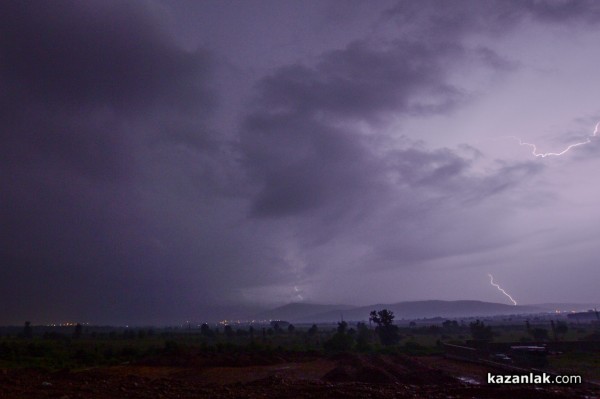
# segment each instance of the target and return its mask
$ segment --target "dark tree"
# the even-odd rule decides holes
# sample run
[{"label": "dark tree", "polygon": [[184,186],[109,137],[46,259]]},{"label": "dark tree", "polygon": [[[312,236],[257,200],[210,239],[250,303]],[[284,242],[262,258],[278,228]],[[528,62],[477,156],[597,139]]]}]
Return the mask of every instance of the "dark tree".
[{"label": "dark tree", "polygon": [[313,324],[308,330],[307,332],[309,336],[313,336],[317,334],[318,332],[318,328],[316,324]]},{"label": "dark tree", "polygon": [[394,315],[393,312],[386,309],[384,309],[380,311],[374,311],[376,310],[371,311],[370,316],[370,321],[372,321],[378,325],[379,326],[388,326],[393,324]]},{"label": "dark tree", "polygon": [[347,322],[343,321],[339,322],[338,321],[337,333],[341,334],[345,334],[348,326]]},{"label": "dark tree", "polygon": [[288,327],[288,333],[292,334],[295,330],[295,328],[293,324],[290,324]]},{"label": "dark tree", "polygon": [[24,325],[23,331],[22,334],[23,338],[31,338],[33,337],[33,333],[31,325],[32,324],[28,321],[26,321]]},{"label": "dark tree", "polygon": [[489,341],[493,339],[493,333],[490,326],[486,326],[482,321],[478,320],[469,324],[470,329],[472,337],[476,340]]},{"label": "dark tree", "polygon": [[234,336],[234,332],[232,327],[230,325],[226,325],[224,328],[224,333],[227,338],[232,338]]},{"label": "dark tree", "polygon": [[359,322],[357,326],[356,349],[360,351],[367,351],[371,349],[370,338],[371,334],[369,329],[365,323]]},{"label": "dark tree", "polygon": [[556,324],[555,330],[557,335],[563,339],[568,331],[568,326],[566,322],[562,321],[558,321]]},{"label": "dark tree", "polygon": [[382,309],[384,310],[378,311],[373,310],[370,314],[369,320],[377,324],[376,331],[382,344],[386,346],[397,344],[401,338],[399,334],[398,327],[393,324],[394,316],[393,312],[386,309]]},{"label": "dark tree", "polygon": [[336,332],[333,337],[324,343],[324,350],[331,352],[345,352],[351,350],[354,344],[354,339],[347,332],[347,328],[348,324],[344,321],[338,322],[338,326]]},{"label": "dark tree", "polygon": [[200,328],[201,335],[205,337],[210,337],[214,336],[214,334],[213,332],[208,325],[209,324],[203,323]]},{"label": "dark tree", "polygon": [[548,330],[543,328],[534,328],[531,330],[531,334],[536,341],[544,341],[548,339]]},{"label": "dark tree", "polygon": [[77,323],[75,327],[75,329],[73,333],[73,338],[79,339],[82,335],[83,329],[81,324],[79,323]]},{"label": "dark tree", "polygon": [[442,323],[442,326],[444,330],[452,332],[453,331],[458,331],[460,328],[457,321],[455,320],[447,320]]}]

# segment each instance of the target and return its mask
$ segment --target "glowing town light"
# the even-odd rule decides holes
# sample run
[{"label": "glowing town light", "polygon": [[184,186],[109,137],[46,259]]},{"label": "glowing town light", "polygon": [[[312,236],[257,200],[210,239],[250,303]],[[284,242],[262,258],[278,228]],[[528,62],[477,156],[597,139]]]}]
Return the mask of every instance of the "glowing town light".
[{"label": "glowing town light", "polygon": [[490,277],[490,284],[495,287],[500,291],[507,297],[508,297],[513,304],[513,305],[517,306],[517,302],[503,289],[497,284],[493,282],[493,276],[490,274],[487,275]]},{"label": "glowing town light", "polygon": [[544,158],[550,156],[560,156],[568,152],[573,148],[591,143],[591,138],[597,136],[600,124],[599,121],[595,126],[595,128],[592,135],[588,136],[585,141],[575,143],[568,146],[563,150],[559,152],[555,152],[537,153],[537,148],[536,144],[524,142],[519,138],[515,136],[510,136],[518,141],[521,146],[527,146],[531,148],[531,154],[535,156],[535,157],[539,157]]}]

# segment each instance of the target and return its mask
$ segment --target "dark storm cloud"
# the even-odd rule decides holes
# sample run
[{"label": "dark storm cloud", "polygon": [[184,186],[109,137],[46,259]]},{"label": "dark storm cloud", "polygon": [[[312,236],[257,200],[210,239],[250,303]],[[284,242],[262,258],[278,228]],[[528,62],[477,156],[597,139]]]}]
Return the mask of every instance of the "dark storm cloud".
[{"label": "dark storm cloud", "polygon": [[568,22],[581,21],[597,25],[600,14],[600,4],[592,0],[571,0],[551,2],[545,2],[532,0],[524,1],[513,0],[511,5],[516,8],[520,8],[533,18],[549,22]]},{"label": "dark storm cloud", "polygon": [[[254,24],[245,25],[243,38],[237,37],[236,25],[247,16],[239,11],[204,29],[190,28],[186,35],[201,37],[176,42],[168,32],[170,2],[139,1],[43,2],[4,1],[0,6],[0,182],[2,186],[0,269],[0,300],[7,309],[0,322],[61,320],[67,317],[113,322],[165,322],[209,315],[215,304],[234,303],[246,289],[270,300],[263,287],[292,288],[314,274],[356,270],[407,267],[435,259],[499,248],[512,240],[501,219],[528,198],[518,190],[543,169],[541,162],[503,163],[485,159],[474,147],[447,148],[426,142],[457,134],[442,123],[477,96],[461,85],[472,70],[483,71],[485,76],[516,71],[518,62],[479,41],[466,44],[468,35],[492,36],[528,19],[548,23],[591,22],[597,6],[584,2],[402,2],[386,14],[383,38],[375,34],[361,40],[337,39],[331,45],[313,46],[317,33],[296,49],[292,42],[272,53],[254,39],[278,34],[265,29],[253,36]],[[433,121],[433,135],[420,137],[410,128],[413,121]],[[253,58],[246,66],[227,59],[229,46]],[[212,51],[183,49],[190,43],[211,43]],[[329,48],[313,60],[301,57],[311,48]],[[210,16],[232,8],[214,1]],[[299,7],[280,4],[293,18]],[[257,9],[255,18],[280,18]],[[369,21],[361,21],[361,29],[348,37],[360,37]],[[304,31],[287,33],[296,40],[303,40]],[[226,32],[221,38],[205,33]]]},{"label": "dark storm cloud", "polygon": [[255,115],[245,121],[246,132],[242,142],[245,158],[245,163],[258,182],[264,184],[254,203],[254,213],[259,216],[279,216],[300,213],[319,207],[324,202],[345,197],[364,182],[361,177],[370,172],[375,165],[360,143],[360,138],[350,132],[336,129],[300,115]]},{"label": "dark storm cloud", "polygon": [[189,107],[197,112],[199,103],[210,104],[210,94],[202,86],[206,77],[208,63],[206,54],[184,52],[177,48],[161,29],[156,17],[134,2],[89,2],[85,4],[70,1],[44,2],[3,2],[1,17],[2,74],[12,89],[31,94],[51,102],[63,101],[73,105],[83,103],[90,105],[110,104],[115,107],[130,107],[137,104],[143,105],[160,104],[162,108],[172,106],[178,109]]},{"label": "dark storm cloud", "polygon": [[490,49],[483,46],[479,46],[481,47],[476,48],[474,52],[476,57],[482,62],[497,71],[509,71],[513,70],[517,68],[517,63],[509,60]]},{"label": "dark storm cloud", "polygon": [[451,184],[453,179],[463,174],[470,166],[469,160],[459,156],[447,149],[442,150],[428,151],[416,148],[410,148],[405,150],[395,151],[389,156],[389,165],[392,171],[398,172],[398,183],[405,183],[412,187],[428,186],[439,187]]},{"label": "dark storm cloud", "polygon": [[597,23],[600,15],[600,6],[594,0],[540,1],[534,0],[482,1],[474,0],[460,1],[427,0],[419,2],[407,1],[400,1],[397,5],[386,11],[385,16],[394,19],[401,25],[405,25],[421,38],[432,40],[450,41],[468,34],[476,33],[497,34],[510,31],[515,25],[528,19],[546,23],[569,23],[574,22]]},{"label": "dark storm cloud", "polygon": [[386,118],[447,113],[469,100],[469,94],[447,76],[473,62],[497,72],[513,71],[518,64],[482,44],[471,48],[462,43],[466,36],[476,34],[496,34],[507,31],[528,18],[549,23],[560,23],[578,20],[590,22],[599,9],[594,2],[570,1],[556,3],[531,1],[496,2],[403,1],[385,13],[399,24],[400,31],[410,32],[400,40],[393,39],[386,42],[356,41],[342,49],[324,53],[314,65],[296,64],[279,68],[258,83],[256,104],[244,123],[241,142],[245,165],[261,187],[254,200],[253,211],[255,216],[282,216],[300,214],[342,200],[340,206],[361,203],[362,193],[385,189],[389,182],[383,183],[380,176],[395,172],[397,186],[426,186],[466,193],[465,200],[479,201],[513,187],[524,178],[541,171],[542,165],[530,163],[499,167],[489,175],[475,178],[470,175],[471,161],[449,150],[429,150],[410,148],[403,151],[387,152],[381,145],[358,131],[352,124],[366,123],[379,139],[386,135],[377,131]]},{"label": "dark storm cloud", "polygon": [[494,173],[479,179],[465,199],[465,204],[470,204],[478,202],[484,199],[523,184],[525,182],[544,170],[544,165],[540,163],[530,161],[528,162],[522,162],[511,164],[501,164],[497,166]]},{"label": "dark storm cloud", "polygon": [[[2,200],[2,300],[13,313],[5,315],[5,320],[33,316],[58,317],[69,309],[76,317],[93,308],[98,317],[133,318],[130,307],[139,309],[153,304],[153,295],[144,288],[160,288],[160,280],[151,274],[162,260],[151,235],[161,233],[141,206],[146,172],[152,167],[138,162],[149,158],[143,154],[159,142],[167,148],[164,137],[171,143],[209,141],[203,121],[216,105],[208,83],[211,60],[208,53],[183,51],[167,36],[157,15],[140,2],[33,2],[7,1],[0,6],[0,112],[2,147],[2,186],[8,188]],[[38,308],[35,315],[24,310]]]},{"label": "dark storm cloud", "polygon": [[[340,209],[364,204],[364,194],[385,190],[389,184],[382,177],[393,173],[396,185],[460,188],[455,183],[459,178],[462,185],[478,184],[474,179],[466,183],[465,175],[471,162],[449,150],[429,150],[412,148],[401,151],[387,151],[383,132],[379,132],[386,120],[407,115],[420,116],[448,113],[467,99],[467,95],[447,78],[448,73],[470,59],[480,59],[484,65],[498,70],[507,69],[507,65],[490,50],[477,48],[472,55],[463,46],[414,41],[394,41],[385,45],[366,42],[354,42],[343,49],[324,54],[314,67],[297,64],[279,68],[257,84],[257,100],[252,111],[245,120],[241,138],[241,150],[244,155],[244,165],[261,188],[254,201],[253,214],[257,216],[282,216],[299,214],[337,203]],[[362,133],[353,126],[364,122],[375,134]]]},{"label": "dark storm cloud", "polygon": [[209,63],[205,53],[188,53],[180,50],[166,38],[154,17],[132,2],[92,2],[85,5],[75,2],[61,1],[49,3],[4,2],[0,14],[0,46],[3,55],[0,64],[3,92],[1,96],[3,125],[2,140],[11,144],[12,163],[25,153],[34,158],[25,161],[39,162],[43,159],[97,177],[118,176],[129,169],[131,147],[135,133],[124,126],[124,118],[132,118],[150,111],[150,107],[207,112],[214,104],[205,85]]},{"label": "dark storm cloud", "polygon": [[[511,204],[513,199],[505,195],[544,170],[542,163],[526,162],[514,164],[496,163],[493,168],[478,170],[475,162],[480,155],[475,148],[431,149],[408,139],[398,148],[397,137],[385,130],[389,121],[410,117],[448,114],[472,99],[470,94],[451,78],[451,74],[474,63],[490,71],[501,73],[513,71],[518,64],[481,45],[470,48],[461,42],[463,36],[474,31],[478,25],[456,28],[448,21],[449,26],[436,26],[435,41],[427,34],[384,43],[367,41],[353,42],[343,49],[325,53],[312,65],[298,63],[279,68],[257,83],[255,100],[242,125],[240,147],[244,166],[257,188],[252,201],[251,215],[259,219],[278,219],[287,220],[303,250],[307,253],[335,241],[345,241],[349,247],[360,246],[371,247],[370,253],[359,268],[405,267],[436,259],[479,252],[503,246],[513,242],[503,231],[489,232],[483,204],[499,196],[498,203]],[[462,232],[444,239],[448,226],[462,225],[464,219],[469,219]],[[316,273],[327,260],[319,259],[304,268],[307,274]],[[522,198],[522,202],[528,206],[536,200]],[[439,223],[447,226],[440,230],[431,227]],[[492,18],[482,9],[481,19]],[[407,229],[412,232],[409,238],[402,232]],[[416,28],[426,32],[430,26]],[[380,221],[376,228],[371,220]]]},{"label": "dark storm cloud", "polygon": [[295,113],[313,116],[319,112],[325,117],[347,118],[372,121],[390,112],[401,113],[421,110],[425,105],[414,101],[412,96],[416,92],[429,94],[435,98],[435,104],[449,104],[461,99],[459,90],[445,82],[445,64],[461,56],[462,48],[450,45],[442,46],[420,42],[400,41],[383,45],[366,42],[353,42],[344,49],[330,52],[322,56],[315,67],[296,65],[281,68],[270,76],[262,80],[259,85],[259,98],[264,110],[274,113]]},{"label": "dark storm cloud", "polygon": [[412,94],[419,90],[434,95],[434,106],[452,103],[461,97],[443,79],[442,61],[455,52],[452,48],[433,48],[417,43],[393,43],[387,48],[376,48],[364,42],[356,42],[344,49],[325,54],[315,67],[297,65],[281,68],[261,81],[258,86],[258,107],[246,118],[243,128],[241,147],[250,172],[263,186],[254,203],[254,213],[259,216],[295,214],[319,207],[322,202],[344,198],[343,203],[352,203],[356,190],[368,190],[377,184],[372,178],[382,166],[367,144],[368,139],[347,126],[335,127],[336,121],[347,121],[375,123],[393,113],[423,112],[425,105],[412,100]]}]

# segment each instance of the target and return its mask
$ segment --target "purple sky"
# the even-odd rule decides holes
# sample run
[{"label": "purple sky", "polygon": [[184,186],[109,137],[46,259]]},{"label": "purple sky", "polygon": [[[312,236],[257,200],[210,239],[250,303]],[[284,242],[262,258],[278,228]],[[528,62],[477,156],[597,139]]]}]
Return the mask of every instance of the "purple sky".
[{"label": "purple sky", "polygon": [[[266,1],[14,1],[0,4],[0,169],[1,173],[0,324],[75,320],[102,323],[165,323],[214,317],[227,306],[277,305],[293,301],[359,304],[427,299],[472,299],[511,303],[489,283],[488,273],[520,303],[563,302],[599,302],[600,258],[599,166],[600,138],[590,137],[599,118],[600,3],[593,1]],[[590,141],[560,156],[538,157],[511,135],[537,146],[538,153],[559,152],[572,143]]]}]

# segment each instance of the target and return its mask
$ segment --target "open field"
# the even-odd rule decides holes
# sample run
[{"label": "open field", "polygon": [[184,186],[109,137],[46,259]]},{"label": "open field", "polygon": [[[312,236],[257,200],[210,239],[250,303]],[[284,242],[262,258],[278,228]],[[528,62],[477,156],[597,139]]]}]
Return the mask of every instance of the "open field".
[{"label": "open field", "polygon": [[[553,385],[488,385],[487,372],[502,374],[506,370],[480,362],[445,358],[443,341],[466,346],[471,334],[468,325],[421,325],[398,329],[400,339],[395,345],[383,346],[375,330],[362,325],[350,324],[342,333],[332,325],[287,327],[258,326],[216,327],[200,329],[86,329],[80,336],[74,337],[70,329],[43,330],[35,327],[33,337],[27,338],[14,334],[0,338],[0,386],[3,398],[173,398],[303,397],[442,398],[600,398],[598,386],[590,384],[600,379],[597,343],[581,341],[548,341],[548,345],[571,347],[576,349],[561,352],[553,351],[542,371],[582,375],[584,384],[567,386]],[[500,346],[509,341],[528,341],[524,326],[505,324],[493,326],[495,345]],[[594,337],[595,325],[573,327],[570,333],[576,337]]]}]

